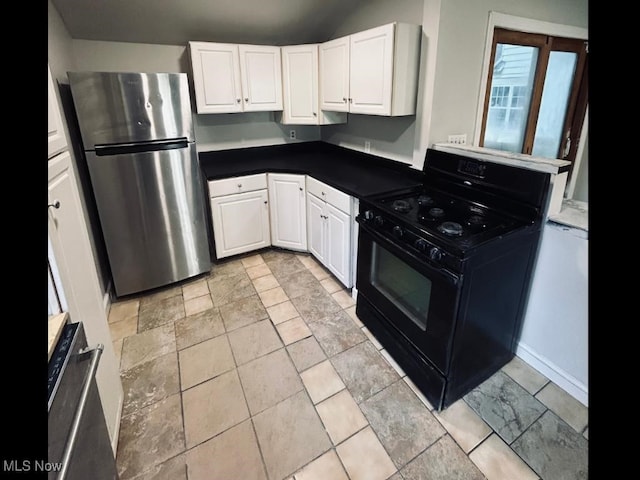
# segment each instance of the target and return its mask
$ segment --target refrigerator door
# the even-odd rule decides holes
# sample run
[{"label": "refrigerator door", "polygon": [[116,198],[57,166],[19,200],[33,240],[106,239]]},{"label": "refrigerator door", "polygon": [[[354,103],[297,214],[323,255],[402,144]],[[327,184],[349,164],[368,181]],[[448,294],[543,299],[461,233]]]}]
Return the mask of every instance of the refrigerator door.
[{"label": "refrigerator door", "polygon": [[121,144],[152,141],[162,139],[185,138],[189,141],[194,141],[191,106],[188,87],[187,75],[183,73],[125,73],[103,72],[68,72],[68,77],[85,150],[93,150],[96,145]]},{"label": "refrigerator door", "polygon": [[117,297],[162,286],[208,271],[211,267],[205,217],[204,188],[194,143],[188,143],[186,147],[130,153],[121,153],[98,155],[94,152],[87,152],[87,161]]}]

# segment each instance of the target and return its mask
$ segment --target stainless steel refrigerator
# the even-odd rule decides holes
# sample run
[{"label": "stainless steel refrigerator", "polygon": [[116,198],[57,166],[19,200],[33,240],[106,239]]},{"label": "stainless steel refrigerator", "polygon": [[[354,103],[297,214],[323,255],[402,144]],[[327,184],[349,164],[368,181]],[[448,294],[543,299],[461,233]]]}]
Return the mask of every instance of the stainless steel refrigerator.
[{"label": "stainless steel refrigerator", "polygon": [[117,297],[161,287],[208,271],[211,267],[205,208],[205,191],[197,155],[187,77],[185,73],[146,73],[68,72],[70,87],[110,268]]}]

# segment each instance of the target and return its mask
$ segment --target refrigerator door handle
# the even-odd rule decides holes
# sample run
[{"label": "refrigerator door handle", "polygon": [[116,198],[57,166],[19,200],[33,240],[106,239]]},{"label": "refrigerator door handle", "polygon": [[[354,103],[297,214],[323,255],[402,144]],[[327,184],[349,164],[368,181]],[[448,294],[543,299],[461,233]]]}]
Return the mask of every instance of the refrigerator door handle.
[{"label": "refrigerator door handle", "polygon": [[188,145],[188,139],[184,137],[182,138],[141,142],[104,145],[95,145],[94,149],[97,156],[102,156],[145,152],[163,150],[168,150],[186,148]]}]

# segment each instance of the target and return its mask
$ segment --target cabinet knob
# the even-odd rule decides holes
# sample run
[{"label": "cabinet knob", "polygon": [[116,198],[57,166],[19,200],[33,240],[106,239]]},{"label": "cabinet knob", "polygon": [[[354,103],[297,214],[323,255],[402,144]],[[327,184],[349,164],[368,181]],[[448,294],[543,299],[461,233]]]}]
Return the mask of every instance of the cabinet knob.
[{"label": "cabinet knob", "polygon": [[268,202],[266,199],[264,202],[265,206]]},{"label": "cabinet knob", "polygon": [[241,102],[241,98],[237,98],[237,103],[240,103]]},{"label": "cabinet knob", "polygon": [[351,98],[348,99],[350,104],[351,102],[352,104],[353,99]]},{"label": "cabinet knob", "polygon": [[59,200],[55,200],[54,203],[50,204],[48,204],[48,207],[52,207],[56,209],[59,209],[60,207],[60,202]]},{"label": "cabinet knob", "polygon": [[318,116],[317,115],[317,113],[316,112],[312,112],[314,117]]},{"label": "cabinet knob", "polygon": [[298,188],[300,189],[298,190],[303,191],[303,188],[301,187]]},{"label": "cabinet knob", "polygon": [[249,99],[247,98],[245,98],[245,102],[249,102]]},{"label": "cabinet knob", "polygon": [[324,196],[327,194],[325,192],[321,192],[321,195]]},{"label": "cabinet knob", "polygon": [[343,97],[343,103],[346,103],[347,102],[347,98]]},{"label": "cabinet knob", "polygon": [[237,186],[238,188],[242,188],[242,184],[240,183],[238,183]]}]

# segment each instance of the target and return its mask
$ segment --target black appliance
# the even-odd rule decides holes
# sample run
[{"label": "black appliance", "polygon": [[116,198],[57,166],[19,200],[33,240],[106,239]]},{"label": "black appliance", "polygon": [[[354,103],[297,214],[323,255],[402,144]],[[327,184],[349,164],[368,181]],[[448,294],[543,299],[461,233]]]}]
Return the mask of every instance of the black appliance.
[{"label": "black appliance", "polygon": [[100,343],[95,347],[89,349],[82,322],[66,324],[63,328],[48,365],[47,391],[48,395],[48,480],[118,480],[117,468],[104,415],[95,377],[103,347]]},{"label": "black appliance", "polygon": [[446,408],[482,382],[513,358],[518,341],[550,187],[550,174],[437,150],[429,148],[425,155],[423,185],[414,188],[399,190],[361,199],[358,217],[359,231],[356,286],[358,290],[356,314],[420,389],[437,410]]}]

